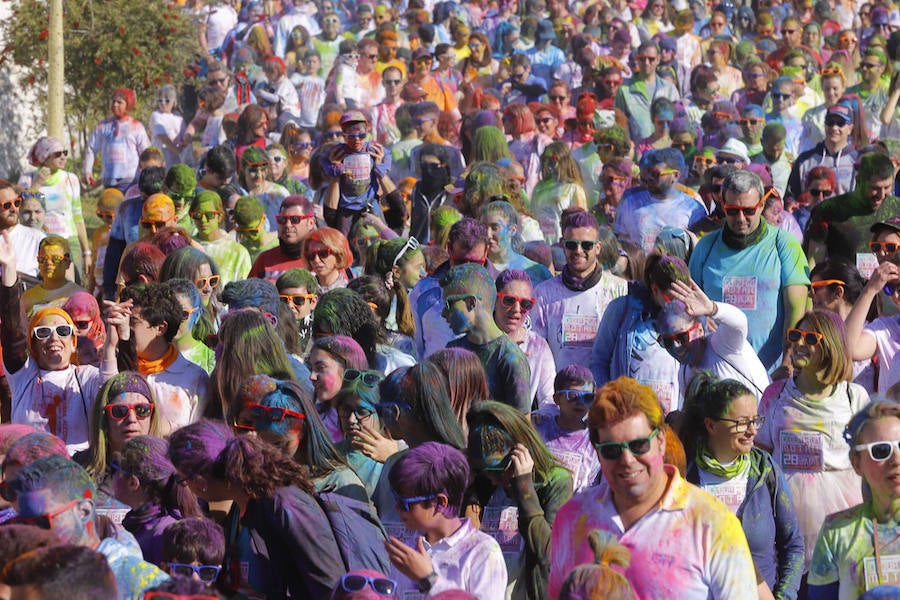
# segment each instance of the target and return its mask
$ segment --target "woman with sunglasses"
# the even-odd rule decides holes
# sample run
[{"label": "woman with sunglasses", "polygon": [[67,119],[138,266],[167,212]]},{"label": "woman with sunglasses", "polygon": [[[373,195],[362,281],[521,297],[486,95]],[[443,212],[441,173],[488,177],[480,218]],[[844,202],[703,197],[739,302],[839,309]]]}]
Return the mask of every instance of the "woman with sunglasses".
[{"label": "woman with sunglasses", "polygon": [[163,560],[163,533],[167,526],[183,518],[202,516],[197,499],[187,486],[179,485],[177,472],[167,457],[168,443],[163,439],[149,435],[139,435],[129,439],[113,456],[110,466],[111,485],[117,500],[131,507],[122,522],[123,527],[135,536],[146,561],[159,565]]},{"label": "woman with sunglasses", "polygon": [[[550,563],[549,547],[552,524],[558,509],[572,497],[573,483],[571,474],[559,464],[544,444],[526,416],[512,407],[492,401],[475,404],[468,413],[468,455],[474,478],[470,493],[473,501],[481,510],[481,529],[493,535],[501,544],[506,562],[512,597],[533,600],[546,597]],[[501,516],[505,523],[510,511],[515,513],[517,527],[510,531],[506,525],[501,529]]]},{"label": "woman with sunglasses", "polygon": [[900,495],[895,481],[900,459],[900,406],[891,401],[876,401],[867,405],[850,420],[844,434],[850,449],[850,463],[862,480],[867,491],[866,498],[862,503],[832,515],[827,518],[816,540],[808,577],[809,599],[858,598],[867,589],[888,581],[889,572],[888,557],[898,553],[898,502]]},{"label": "woman with sunglasses", "polygon": [[385,459],[408,446],[401,440],[393,440],[378,415],[376,408],[380,400],[379,384],[385,377],[377,371],[364,371],[349,369],[344,372],[343,386],[334,399],[344,439],[334,445],[342,456],[363,482],[369,497],[373,495],[381,474]]},{"label": "woman with sunglasses", "polygon": [[257,375],[245,380],[239,393],[240,411],[234,422],[237,433],[252,431],[258,436],[308,468],[311,481],[318,492],[333,492],[368,503],[369,496],[363,483],[333,444],[329,433],[318,414],[311,396],[293,381],[277,380],[265,375]]},{"label": "woman with sunglasses", "polygon": [[425,258],[418,240],[414,237],[389,240],[376,240],[369,250],[369,257],[367,261],[366,272],[381,278],[390,295],[390,310],[385,322],[386,329],[390,332],[396,332],[412,338],[415,333],[415,325],[408,295],[418,282],[427,276]]},{"label": "woman with sunglasses", "polygon": [[499,328],[523,350],[529,364],[531,375],[530,393],[531,397],[538,408],[553,406],[553,380],[555,376],[555,363],[550,347],[546,340],[525,326],[529,313],[536,304],[531,279],[525,271],[513,269],[507,269],[496,278],[497,297],[494,310],[494,318]]},{"label": "woman with sunglasses", "polygon": [[73,460],[83,465],[100,490],[114,496],[110,467],[114,454],[121,451],[127,441],[139,435],[159,436],[161,433],[155,395],[144,377],[136,372],[127,371],[115,375],[106,382],[98,392],[91,416],[88,449],[73,456]]},{"label": "woman with sunglasses", "polygon": [[182,309],[182,320],[173,342],[184,357],[190,361],[202,367],[207,373],[211,373],[215,365],[215,354],[209,346],[194,337],[193,332],[203,313],[202,298],[200,292],[192,281],[186,279],[176,278],[166,282],[173,291]]},{"label": "woman with sunglasses", "polygon": [[106,341],[106,330],[97,301],[92,295],[86,292],[76,292],[70,296],[62,307],[71,317],[75,326],[75,334],[80,338],[82,343],[78,348],[78,364],[83,365],[91,364],[99,367],[101,350]]},{"label": "woman with sunglasses", "polygon": [[193,282],[201,294],[203,309],[200,319],[194,326],[199,329],[193,334],[199,339],[205,340],[207,335],[215,332],[218,326],[219,316],[222,310],[222,305],[217,297],[221,279],[218,266],[208,255],[192,246],[186,246],[172,251],[167,257],[160,268],[158,280],[162,282],[177,278],[186,279]]},{"label": "woman with sunglasses", "polygon": [[803,570],[804,544],[790,492],[781,469],[768,453],[754,446],[754,438],[765,419],[757,414],[757,398],[744,384],[732,379],[718,380],[708,372],[698,371],[691,380],[685,393],[684,410],[680,425],[679,436],[684,444],[688,464],[685,478],[720,499],[738,516],[748,541],[757,571],[762,580],[759,585],[766,588],[777,598],[796,598]]},{"label": "woman with sunglasses", "polygon": [[305,186],[308,182],[311,156],[315,145],[312,140],[312,136],[308,129],[302,129],[294,123],[287,123],[283,129],[279,143],[287,150],[288,162],[287,174],[290,179],[302,182]]},{"label": "woman with sunglasses", "polygon": [[236,281],[247,277],[251,267],[250,255],[245,247],[231,238],[223,228],[225,214],[222,199],[216,192],[209,190],[202,190],[195,195],[190,204],[190,215],[196,229],[196,240],[210,259],[215,262],[219,269],[220,280],[219,284],[223,287],[231,281]]},{"label": "woman with sunglasses", "polygon": [[44,136],[38,139],[32,147],[28,155],[29,163],[38,170],[22,175],[17,184],[26,190],[21,196],[30,196],[43,195],[44,214],[44,228],[47,233],[61,236],[67,239],[73,252],[73,260],[76,268],[81,275],[86,278],[92,265],[92,249],[83,218],[80,182],[76,174],[65,170],[69,152],[57,138]]},{"label": "woman with sunglasses", "polygon": [[288,190],[272,181],[271,161],[265,149],[255,146],[250,146],[241,156],[238,177],[239,182],[248,195],[256,196],[265,208],[267,223],[267,229],[271,231],[276,229],[276,215],[284,199],[289,196]]},{"label": "woman with sunglasses", "polygon": [[304,467],[277,449],[255,436],[235,436],[225,424],[209,421],[202,421],[175,431],[170,438],[168,455],[185,484],[200,498],[210,502],[232,501],[232,508],[225,522],[225,537],[229,543],[219,580],[225,589],[246,594],[251,597],[282,598],[326,598],[345,571],[345,565],[328,519],[315,498],[315,489]]},{"label": "woman with sunglasses", "polygon": [[21,297],[21,286],[17,275],[15,250],[8,231],[3,231],[0,238],[0,345],[3,349],[3,362],[11,394],[11,412],[3,415],[3,420],[32,425],[38,430],[53,433],[64,440],[70,453],[88,447],[89,417],[93,409],[97,392],[104,379],[96,366],[88,365],[76,365],[74,359],[77,343],[75,325],[70,315],[60,308],[50,307],[37,310],[28,321],[24,321]]},{"label": "woman with sunglasses", "polygon": [[306,260],[304,266],[316,276],[321,294],[336,288],[345,287],[354,276],[350,268],[353,258],[347,239],[339,230],[327,227],[321,227],[305,236],[302,241],[302,258]]},{"label": "woman with sunglasses", "polygon": [[847,445],[842,436],[844,428],[852,416],[868,402],[869,396],[863,387],[851,382],[853,374],[848,347],[845,342],[843,323],[838,315],[826,310],[814,310],[807,313],[787,334],[785,351],[790,357],[795,375],[791,378],[775,382],[765,390],[758,413],[766,419],[757,433],[756,445],[772,453],[774,459],[785,473],[797,511],[806,549],[805,558],[807,567],[817,534],[826,516],[861,502],[860,479],[851,467]]}]

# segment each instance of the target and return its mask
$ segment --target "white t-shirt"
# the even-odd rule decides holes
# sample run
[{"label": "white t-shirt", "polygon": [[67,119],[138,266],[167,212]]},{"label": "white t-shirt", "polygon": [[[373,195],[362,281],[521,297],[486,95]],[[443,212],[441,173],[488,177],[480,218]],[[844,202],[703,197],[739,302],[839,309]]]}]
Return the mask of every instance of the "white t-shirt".
[{"label": "white t-shirt", "polygon": [[893,359],[900,347],[900,319],[896,316],[883,316],[874,320],[863,329],[863,335],[868,335],[874,338],[876,343],[879,368],[880,372],[883,376],[878,379],[877,393],[884,394],[900,377],[900,372],[891,377]]}]

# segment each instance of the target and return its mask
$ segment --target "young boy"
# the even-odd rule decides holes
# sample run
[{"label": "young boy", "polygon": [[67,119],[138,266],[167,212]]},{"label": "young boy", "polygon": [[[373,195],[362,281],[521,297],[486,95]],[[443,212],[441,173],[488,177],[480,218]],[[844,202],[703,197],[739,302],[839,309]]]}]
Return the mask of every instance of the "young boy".
[{"label": "young boy", "polygon": [[412,598],[403,591],[418,589],[426,598],[445,590],[462,589],[472,594],[479,600],[496,600],[504,597],[507,580],[506,566],[498,543],[489,535],[476,529],[467,518],[458,517],[469,477],[468,462],[462,452],[450,446],[429,441],[410,450],[395,463],[389,473],[389,481],[396,500],[395,507],[406,528],[423,534],[417,541],[416,547],[410,547],[394,536],[384,543],[395,570],[393,577],[399,581],[400,593],[397,597]]},{"label": "young boy", "polygon": [[391,165],[389,160],[385,163],[385,149],[376,142],[367,142],[369,125],[366,117],[360,110],[350,110],[341,115],[340,124],[345,142],[339,144],[326,156],[321,158],[321,165],[325,178],[329,183],[338,185],[339,190],[328,194],[325,199],[324,216],[327,224],[342,231],[346,237],[355,222],[364,212],[372,212],[379,217],[383,215],[378,199],[380,192],[384,194],[386,203],[391,207],[404,208],[402,197],[388,174]]},{"label": "young boy", "polygon": [[279,294],[279,298],[290,308],[300,335],[300,346],[303,350],[303,357],[308,355],[312,341],[312,313],[318,301],[318,283],[314,276],[307,269],[293,268],[280,275],[275,284]]},{"label": "young boy", "polygon": [[163,533],[162,568],[171,575],[179,575],[203,581],[208,587],[212,587],[220,571],[225,552],[225,542],[222,528],[212,520],[204,517],[185,518],[168,526]]},{"label": "young boy", "polygon": [[103,223],[94,230],[92,235],[91,244],[93,250],[94,264],[89,266],[88,270],[89,278],[89,284],[86,289],[96,295],[103,288],[103,274],[107,247],[109,240],[111,226],[120,205],[123,201],[124,197],[121,191],[115,188],[107,188],[102,193],[97,202],[96,215]]},{"label": "young boy", "polygon": [[574,494],[594,484],[600,472],[600,463],[589,438],[589,431],[585,418],[594,399],[594,380],[590,369],[581,365],[569,365],[557,373],[554,382],[554,401],[557,406],[548,406],[532,414],[532,421],[536,429],[552,454],[572,474]]},{"label": "young boy", "polygon": [[442,315],[455,334],[464,336],[448,343],[447,347],[460,347],[475,352],[485,368],[491,398],[517,408],[525,414],[530,413],[532,404],[530,393],[530,367],[523,352],[497,325],[493,317],[496,298],[496,286],[489,273],[483,266],[472,263],[464,263],[450,268],[442,280],[444,307]]}]

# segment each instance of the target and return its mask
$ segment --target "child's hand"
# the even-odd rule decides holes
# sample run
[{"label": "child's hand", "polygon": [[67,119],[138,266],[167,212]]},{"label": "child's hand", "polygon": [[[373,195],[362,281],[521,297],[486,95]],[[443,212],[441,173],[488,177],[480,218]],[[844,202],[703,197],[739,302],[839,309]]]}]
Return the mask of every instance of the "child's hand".
[{"label": "child's hand", "polygon": [[429,575],[434,572],[430,558],[424,547],[424,537],[418,537],[417,548],[412,548],[394,536],[385,541],[385,546],[391,563],[402,573],[415,582]]},{"label": "child's hand", "polygon": [[351,445],[373,460],[383,463],[392,455],[399,450],[399,444],[394,440],[384,436],[374,429],[370,427],[365,423],[361,423],[361,429],[356,431],[351,434]]},{"label": "child's hand", "polygon": [[347,154],[346,146],[342,145],[338,145],[333,149],[329,155],[329,160],[334,164],[341,164],[344,158]]}]

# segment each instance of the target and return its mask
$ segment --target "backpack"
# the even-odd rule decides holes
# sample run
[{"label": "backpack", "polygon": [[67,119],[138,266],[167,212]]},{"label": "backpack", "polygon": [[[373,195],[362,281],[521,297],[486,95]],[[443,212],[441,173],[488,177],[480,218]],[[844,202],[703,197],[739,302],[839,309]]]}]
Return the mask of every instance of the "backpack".
[{"label": "backpack", "polygon": [[330,492],[322,492],[315,497],[328,519],[343,560],[345,568],[349,571],[363,569],[384,573],[391,573],[391,565],[384,544],[387,539],[387,533],[371,504]]}]

